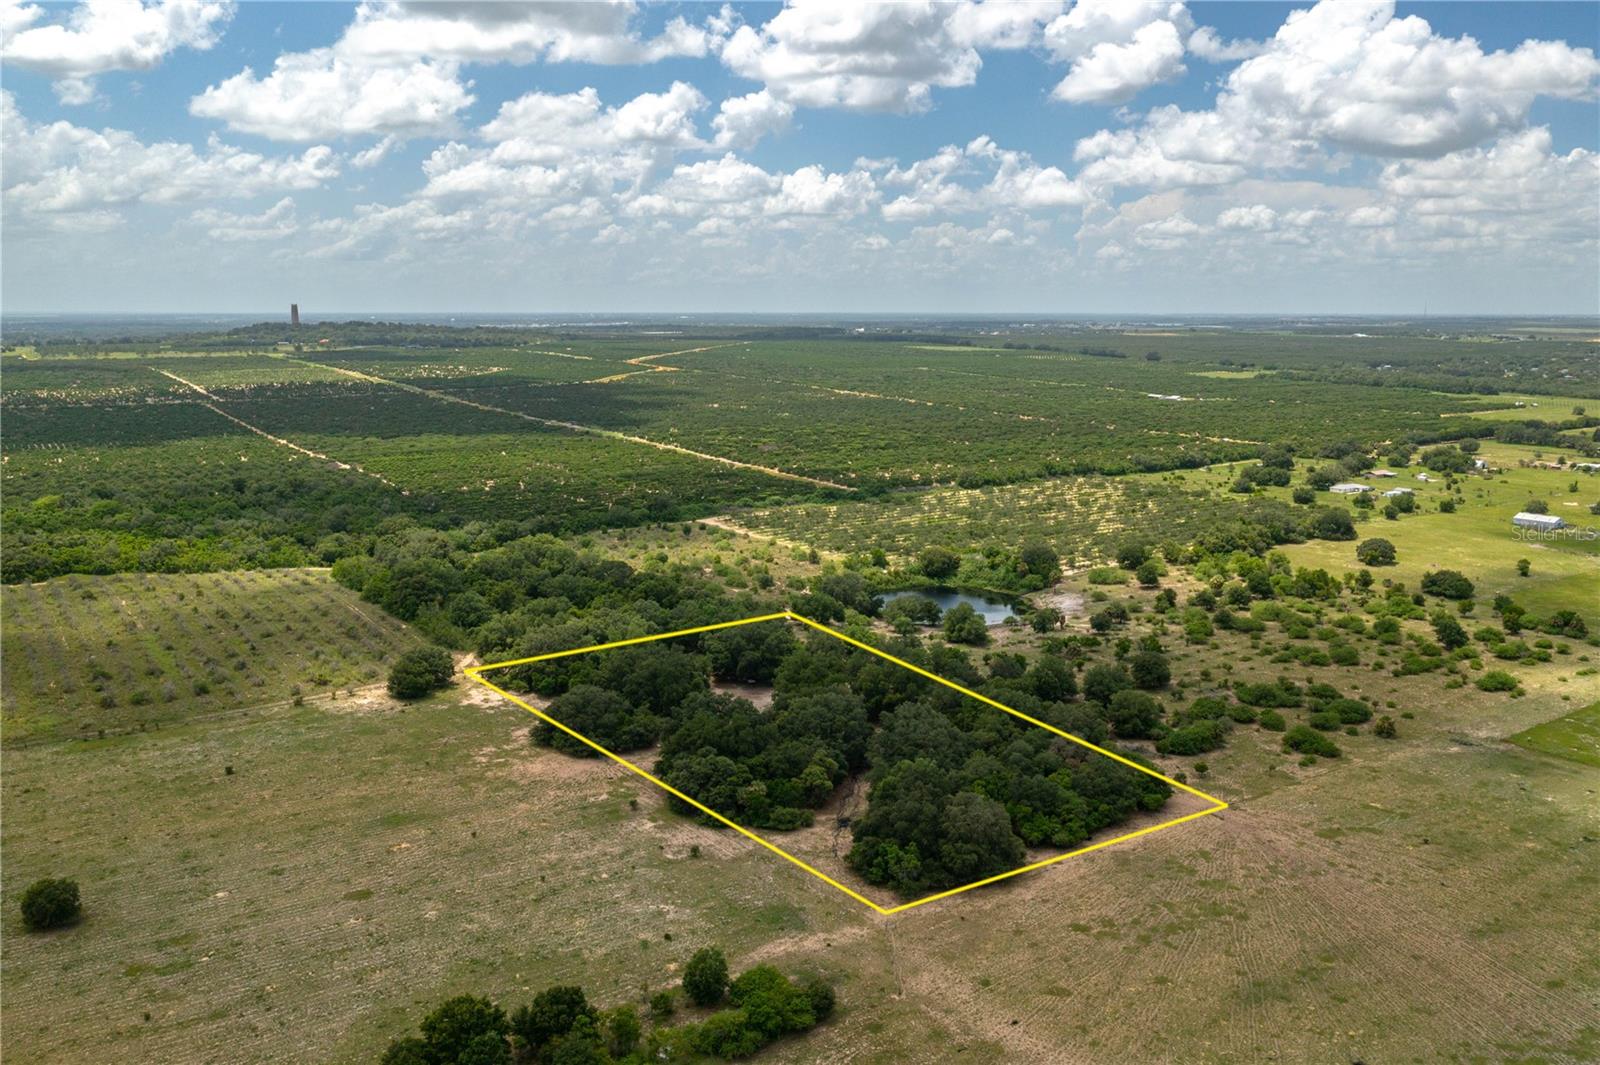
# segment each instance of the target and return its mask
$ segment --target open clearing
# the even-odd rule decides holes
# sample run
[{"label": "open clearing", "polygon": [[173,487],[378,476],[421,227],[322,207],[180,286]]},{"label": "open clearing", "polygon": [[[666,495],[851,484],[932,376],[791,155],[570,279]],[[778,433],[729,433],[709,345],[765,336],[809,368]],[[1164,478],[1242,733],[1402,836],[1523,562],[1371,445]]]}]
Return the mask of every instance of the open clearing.
[{"label": "open clearing", "polygon": [[[6,753],[7,895],[32,876],[70,868],[82,881],[90,918],[68,934],[12,938],[5,971],[9,1050],[28,1061],[113,1055],[127,1061],[367,1061],[430,1002],[468,989],[515,999],[544,984],[582,980],[603,1001],[635,1001],[665,984],[696,944],[722,942],[737,965],[759,958],[838,979],[843,1015],[804,1043],[773,1048],[774,1061],[943,1062],[958,1047],[964,1060],[1395,1060],[1435,1056],[1585,1060],[1600,1041],[1600,964],[1590,950],[1600,919],[1588,903],[1600,884],[1600,806],[1588,767],[1465,736],[1480,729],[1472,699],[1438,705],[1412,742],[1308,773],[1285,772],[1275,750],[1244,741],[1212,758],[1217,790],[1236,807],[1214,818],[889,920],[875,917],[746,842],[666,814],[621,770],[532,748],[523,711],[443,697],[407,709],[341,715],[319,708]],[[1540,694],[1505,706],[1508,726],[1559,713],[1559,702]],[[57,1024],[61,996],[102,1020],[94,1026]]]}]

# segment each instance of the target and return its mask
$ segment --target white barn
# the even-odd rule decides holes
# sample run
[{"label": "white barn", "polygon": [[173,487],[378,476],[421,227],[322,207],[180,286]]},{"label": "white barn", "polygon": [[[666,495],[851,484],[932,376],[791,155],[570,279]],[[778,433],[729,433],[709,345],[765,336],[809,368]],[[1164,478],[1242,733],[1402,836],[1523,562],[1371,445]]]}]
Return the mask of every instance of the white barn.
[{"label": "white barn", "polygon": [[1414,495],[1414,490],[1408,487],[1397,487],[1381,493],[1384,498],[1393,498],[1401,496]]},{"label": "white barn", "polygon": [[1369,490],[1369,486],[1363,484],[1348,482],[1333,484],[1328,491],[1339,494],[1358,494]]},{"label": "white barn", "polygon": [[1560,516],[1527,512],[1519,512],[1513,516],[1512,521],[1513,526],[1538,530],[1553,530],[1565,527],[1565,522]]}]

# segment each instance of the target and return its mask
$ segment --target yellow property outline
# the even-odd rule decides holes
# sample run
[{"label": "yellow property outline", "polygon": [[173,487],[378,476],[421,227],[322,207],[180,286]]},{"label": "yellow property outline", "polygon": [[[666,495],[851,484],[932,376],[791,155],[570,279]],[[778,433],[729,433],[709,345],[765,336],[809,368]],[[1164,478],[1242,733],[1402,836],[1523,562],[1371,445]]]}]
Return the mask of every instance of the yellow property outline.
[{"label": "yellow property outline", "polygon": [[[823,881],[880,914],[892,915],[1088,853],[1228,809],[1229,804],[1125,757],[1055,727],[790,610],[743,619],[466,668],[465,675],[632,772]],[[602,746],[515,695],[483,678],[483,672],[774,620],[793,620],[872,654],[1136,770],[1213,804],[1208,808],[1086,846],[997,875],[891,907],[883,907],[760,836],[682,792],[641,767]]]}]

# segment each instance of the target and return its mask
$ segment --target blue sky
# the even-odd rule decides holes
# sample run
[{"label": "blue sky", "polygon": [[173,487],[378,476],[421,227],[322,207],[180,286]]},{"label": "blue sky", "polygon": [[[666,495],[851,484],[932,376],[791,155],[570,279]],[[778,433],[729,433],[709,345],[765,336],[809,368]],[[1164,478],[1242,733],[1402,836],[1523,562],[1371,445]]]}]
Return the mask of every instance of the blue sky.
[{"label": "blue sky", "polygon": [[1183,312],[1598,312],[1600,8],[1592,4],[1045,2],[840,5],[262,3],[190,0],[40,6],[0,0],[5,238],[0,300],[11,311],[246,311],[299,302],[337,310]]}]

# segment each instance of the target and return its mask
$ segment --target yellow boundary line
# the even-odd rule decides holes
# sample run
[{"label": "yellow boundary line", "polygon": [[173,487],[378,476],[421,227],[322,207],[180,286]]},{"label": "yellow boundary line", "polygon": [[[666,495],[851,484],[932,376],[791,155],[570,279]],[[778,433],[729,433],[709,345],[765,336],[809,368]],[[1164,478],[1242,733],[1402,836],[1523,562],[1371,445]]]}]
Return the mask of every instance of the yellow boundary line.
[{"label": "yellow boundary line", "polygon": [[[1208,816],[1228,808],[1229,804],[1114,752],[1055,727],[818,622],[787,610],[737,620],[470,667],[464,671],[473,681],[494,692],[731,829],[785,859],[883,916],[893,915],[977,888],[1050,866],[1061,861]],[[1205,809],[1101,841],[1019,868],[892,907],[884,907],[753,832],[684,793],[639,766],[588,738],[526,701],[485,679],[483,672],[775,620],[794,621],[877,656],[910,671],[1152,777],[1213,804]]]}]

